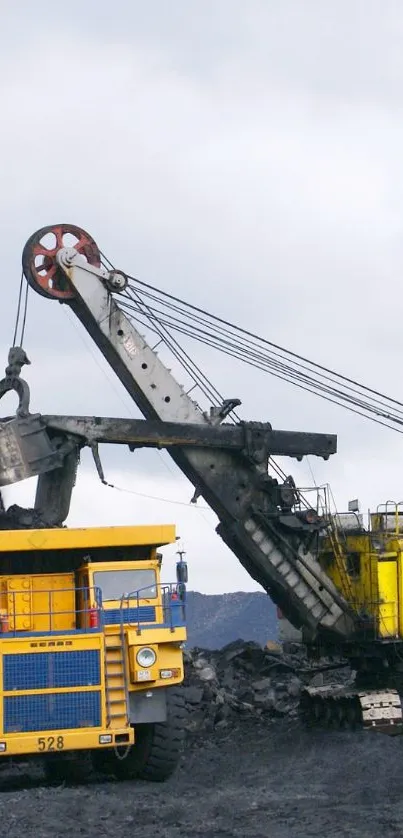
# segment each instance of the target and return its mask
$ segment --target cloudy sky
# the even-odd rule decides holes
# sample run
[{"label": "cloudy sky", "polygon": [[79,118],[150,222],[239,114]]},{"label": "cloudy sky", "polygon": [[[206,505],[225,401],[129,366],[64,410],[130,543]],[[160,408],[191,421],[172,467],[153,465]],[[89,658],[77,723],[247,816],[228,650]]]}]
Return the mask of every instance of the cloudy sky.
[{"label": "cloudy sky", "polygon": [[[0,101],[2,124],[0,136],[1,308],[3,365],[12,340],[23,244],[38,227],[63,221],[85,227],[115,264],[149,282],[401,400],[403,241],[403,4],[397,0],[247,0],[130,0],[70,2],[65,9],[51,1],[0,0]],[[359,496],[364,510],[390,498],[402,500],[403,437],[195,344],[192,355],[224,395],[242,398],[242,418],[271,421],[276,428],[338,433],[339,452],[330,462],[286,463],[301,484],[330,481],[339,509]],[[188,555],[192,587],[207,592],[257,588],[215,534],[216,519],[209,509],[188,507],[192,489],[166,454],[151,451],[134,454],[111,448],[102,452],[107,478],[124,492],[101,486],[88,455],[84,455],[69,521],[71,525],[174,522]],[[32,390],[32,407],[41,412],[139,416],[134,405],[68,308],[30,294],[25,346],[33,364],[26,373]],[[34,487],[29,483],[7,489],[6,502],[32,503]],[[166,578],[172,575],[175,547],[166,553]],[[13,403],[10,395],[3,401],[5,414]]]}]

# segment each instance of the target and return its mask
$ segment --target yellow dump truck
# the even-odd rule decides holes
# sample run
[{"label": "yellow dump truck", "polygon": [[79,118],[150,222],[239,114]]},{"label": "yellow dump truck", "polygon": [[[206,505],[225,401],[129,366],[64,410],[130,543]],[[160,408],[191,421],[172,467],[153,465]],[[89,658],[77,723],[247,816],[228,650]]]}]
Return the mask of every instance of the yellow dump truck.
[{"label": "yellow dump truck", "polygon": [[157,548],[176,541],[174,526],[134,526],[85,529],[0,530],[0,675],[1,691],[0,714],[0,760],[18,760],[41,756],[49,779],[81,778],[90,766],[122,778],[140,777],[160,781],[171,775],[180,757],[184,726],[184,705],[180,686],[184,676],[182,647],[186,638],[185,617],[186,563],[178,562],[176,583],[162,584],[160,579],[161,557]]}]

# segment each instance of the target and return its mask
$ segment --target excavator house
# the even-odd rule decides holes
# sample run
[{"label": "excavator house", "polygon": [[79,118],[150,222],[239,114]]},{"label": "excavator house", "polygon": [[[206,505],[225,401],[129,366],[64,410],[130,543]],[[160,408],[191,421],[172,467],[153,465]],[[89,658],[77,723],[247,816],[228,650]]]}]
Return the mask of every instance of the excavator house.
[{"label": "excavator house", "polygon": [[[0,699],[0,758],[44,754],[51,777],[89,762],[120,777],[139,776],[161,781],[171,774],[178,762],[183,734],[183,706],[180,687],[183,677],[182,647],[185,640],[186,563],[178,561],[176,583],[161,584],[159,547],[176,539],[172,526],[69,530],[66,526],[81,448],[90,447],[100,479],[106,483],[98,450],[100,444],[122,445],[134,452],[137,448],[164,447],[194,488],[194,502],[201,496],[219,518],[217,532],[250,575],[259,583],[302,636],[311,657],[331,658],[336,666],[349,666],[356,672],[355,683],[304,689],[300,709],[308,724],[347,725],[394,734],[403,732],[400,691],[403,654],[403,515],[400,506],[388,504],[372,515],[366,528],[359,513],[337,514],[318,491],[315,503],[308,503],[291,476],[274,467],[274,456],[298,459],[311,455],[327,459],[336,453],[338,439],[331,434],[276,430],[268,423],[241,421],[236,412],[240,399],[223,399],[192,362],[166,326],[186,334],[185,318],[177,299],[163,291],[168,313],[162,314],[157,290],[112,267],[89,234],[74,225],[61,224],[39,229],[25,244],[22,260],[26,284],[25,307],[21,285],[17,325],[22,317],[20,345],[14,341],[0,395],[14,389],[20,398],[17,413],[0,421],[0,487],[37,476],[37,489],[33,510],[3,510],[0,514]],[[29,287],[45,299],[69,306],[143,415],[144,419],[30,414],[29,389],[20,372],[29,359],[22,347]],[[157,348],[162,342],[194,377],[194,386],[186,390],[160,359]],[[207,313],[188,305],[195,331],[205,342]],[[224,351],[235,352],[229,325],[220,320]],[[203,387],[210,404],[203,410],[190,393]],[[148,322],[158,339],[154,348],[139,329]],[[353,388],[349,383],[346,401],[351,404]],[[250,358],[257,364],[256,344]]]}]

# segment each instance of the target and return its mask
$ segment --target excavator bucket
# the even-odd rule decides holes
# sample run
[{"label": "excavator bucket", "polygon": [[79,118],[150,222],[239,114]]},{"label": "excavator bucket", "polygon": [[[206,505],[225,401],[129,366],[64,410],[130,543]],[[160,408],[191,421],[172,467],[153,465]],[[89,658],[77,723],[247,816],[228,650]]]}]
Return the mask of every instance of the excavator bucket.
[{"label": "excavator bucket", "polygon": [[63,457],[54,447],[39,414],[22,418],[17,416],[0,422],[0,486],[9,485],[60,467],[63,462]]}]

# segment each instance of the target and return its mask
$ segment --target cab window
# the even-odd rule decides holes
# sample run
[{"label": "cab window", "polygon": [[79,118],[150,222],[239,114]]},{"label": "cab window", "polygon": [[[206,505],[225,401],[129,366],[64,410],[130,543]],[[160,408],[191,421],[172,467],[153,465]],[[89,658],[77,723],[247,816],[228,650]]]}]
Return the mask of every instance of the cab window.
[{"label": "cab window", "polygon": [[135,599],[139,590],[139,599],[152,599],[157,597],[157,591],[156,574],[154,570],[150,569],[144,569],[134,570],[124,570],[94,571],[94,587],[101,589],[103,602],[120,600],[123,595],[132,594]]}]

